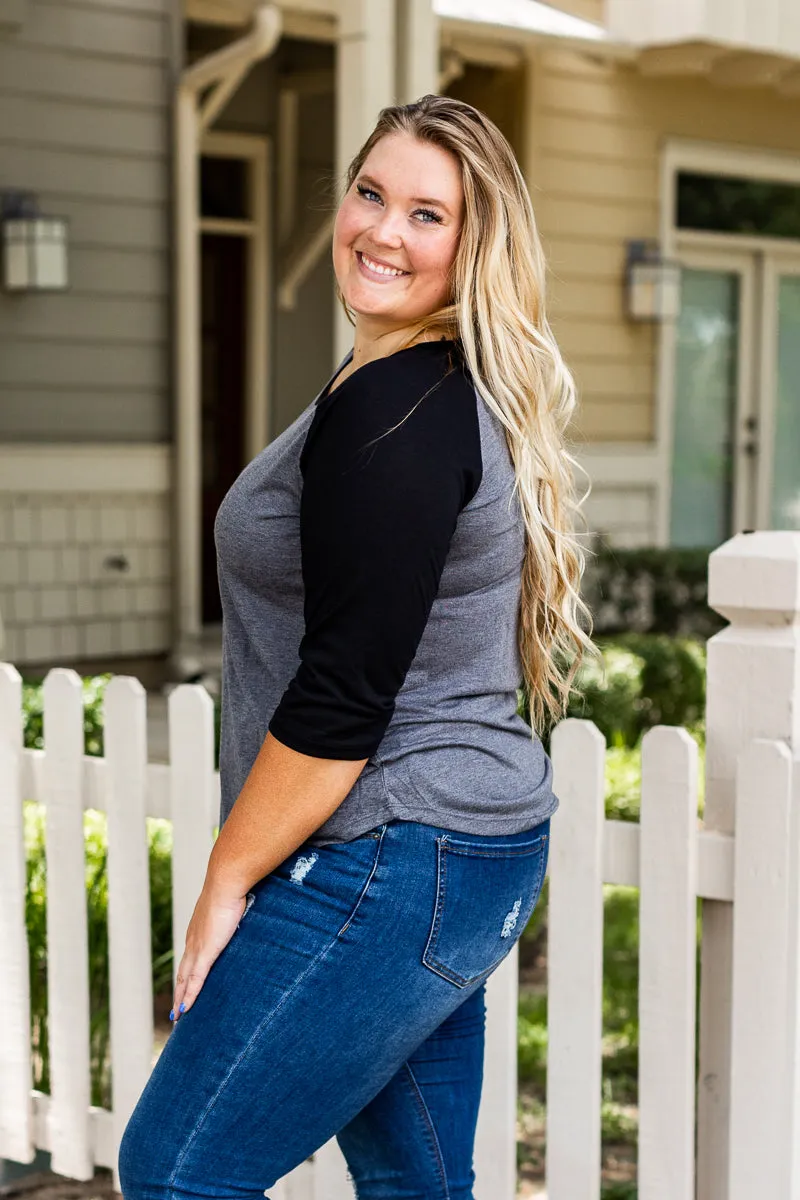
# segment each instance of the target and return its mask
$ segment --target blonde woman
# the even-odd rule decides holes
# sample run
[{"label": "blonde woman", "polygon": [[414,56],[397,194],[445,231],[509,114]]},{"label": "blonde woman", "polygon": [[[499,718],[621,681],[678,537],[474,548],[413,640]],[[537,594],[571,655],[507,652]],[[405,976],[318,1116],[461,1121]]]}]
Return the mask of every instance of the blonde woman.
[{"label": "blonde woman", "polygon": [[[352,165],[335,223],[333,261],[342,300],[354,323],[354,349],[309,407],[245,469],[220,507],[216,529],[224,619],[221,827],[188,931],[175,992],[175,1026],[127,1127],[119,1154],[125,1200],[255,1200],[335,1134],[361,1200],[468,1200],[473,1194],[473,1144],[482,1080],[485,981],[516,943],[537,902],[547,863],[550,818],[557,806],[550,763],[536,731],[564,709],[574,671],[590,640],[579,624],[583,555],[571,525],[577,508],[563,438],[575,394],[544,314],[544,264],[527,189],[508,143],[485,115],[459,101],[430,95],[413,104],[386,109]],[[517,688],[529,687],[534,731],[517,715]]]}]

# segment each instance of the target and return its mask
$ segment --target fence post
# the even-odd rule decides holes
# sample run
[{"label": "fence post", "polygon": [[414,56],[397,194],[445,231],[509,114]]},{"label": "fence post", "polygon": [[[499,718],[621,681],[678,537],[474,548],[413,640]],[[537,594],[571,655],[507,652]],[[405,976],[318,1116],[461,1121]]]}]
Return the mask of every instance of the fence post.
[{"label": "fence post", "polygon": [[0,1165],[4,1157],[26,1163],[33,1162],[35,1155],[31,1085],[32,1080],[28,951],[25,915],[25,889],[26,871],[21,774],[23,736],[22,685],[19,673],[10,664],[0,663],[0,1011],[4,1015],[0,1027],[0,1061],[3,1067],[3,1088],[0,1097]]},{"label": "fence post", "polygon": [[[731,622],[708,642],[706,721],[706,774],[705,829],[734,834],[734,805],[737,756],[755,737],[786,741],[793,756],[800,750],[800,649],[793,626],[800,616],[800,533],[785,531],[763,531],[737,535],[714,551],[709,558],[709,605]],[[733,943],[733,916],[731,904],[705,900],[703,906],[699,1048],[697,1200],[728,1200],[731,1061],[731,999]]]},{"label": "fence post", "polygon": [[733,945],[732,1059],[729,1200],[750,1200],[756,1193],[774,1200],[789,1200],[797,1195],[790,1176],[796,1151],[793,1144],[795,1041],[798,1027],[795,984],[797,964],[797,823],[794,812],[793,765],[786,742],[755,740],[739,756],[737,781]]},{"label": "fence post", "polygon": [[547,1193],[549,1200],[599,1200],[601,1177],[601,1124],[603,945],[604,770],[606,747],[604,738],[592,721],[570,718],[560,722],[551,735],[555,795],[562,801],[553,818],[549,865],[548,930],[548,1026],[546,1152]]}]

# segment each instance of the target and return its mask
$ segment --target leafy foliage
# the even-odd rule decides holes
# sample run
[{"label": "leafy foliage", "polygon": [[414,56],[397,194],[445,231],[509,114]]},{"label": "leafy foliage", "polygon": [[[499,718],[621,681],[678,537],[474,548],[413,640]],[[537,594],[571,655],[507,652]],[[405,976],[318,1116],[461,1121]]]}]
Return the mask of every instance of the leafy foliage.
[{"label": "leafy foliage", "polygon": [[626,549],[601,545],[588,560],[583,585],[583,597],[592,611],[596,635],[607,635],[633,631],[705,639],[723,627],[726,622],[707,604],[707,584],[709,548],[644,548]]},{"label": "leafy foliage", "polygon": [[[91,1104],[111,1108],[109,976],[108,942],[107,825],[105,814],[88,809],[84,815],[84,830],[89,967]],[[31,1006],[31,1034],[34,1065],[34,1087],[46,1093],[50,1092],[50,1058],[48,1034],[47,953],[47,892],[45,842],[45,809],[32,802],[25,802],[24,809],[26,868],[25,912],[28,935]],[[171,917],[171,826],[167,821],[148,819],[153,990],[157,994],[170,986],[173,960]]]}]

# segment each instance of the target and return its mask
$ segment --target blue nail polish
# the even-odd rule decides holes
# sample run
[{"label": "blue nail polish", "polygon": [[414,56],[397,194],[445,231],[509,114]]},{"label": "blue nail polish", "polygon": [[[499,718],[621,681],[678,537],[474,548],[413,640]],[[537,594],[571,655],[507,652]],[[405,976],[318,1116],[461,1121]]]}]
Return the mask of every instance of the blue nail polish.
[{"label": "blue nail polish", "polygon": [[185,1004],[182,1002],[179,1007],[179,1013],[183,1013],[185,1010]]},{"label": "blue nail polish", "polygon": [[170,1012],[169,1017],[170,1021],[174,1021],[175,1017],[174,1010],[173,1008]]}]

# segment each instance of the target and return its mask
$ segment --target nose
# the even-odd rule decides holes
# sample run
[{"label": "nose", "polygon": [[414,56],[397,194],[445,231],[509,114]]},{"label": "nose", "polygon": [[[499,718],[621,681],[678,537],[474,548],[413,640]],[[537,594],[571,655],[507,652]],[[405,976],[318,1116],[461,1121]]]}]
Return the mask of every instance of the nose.
[{"label": "nose", "polygon": [[394,212],[387,208],[381,214],[372,227],[371,234],[376,246],[384,246],[390,248],[399,249],[403,244],[401,223],[403,219],[402,214]]}]

